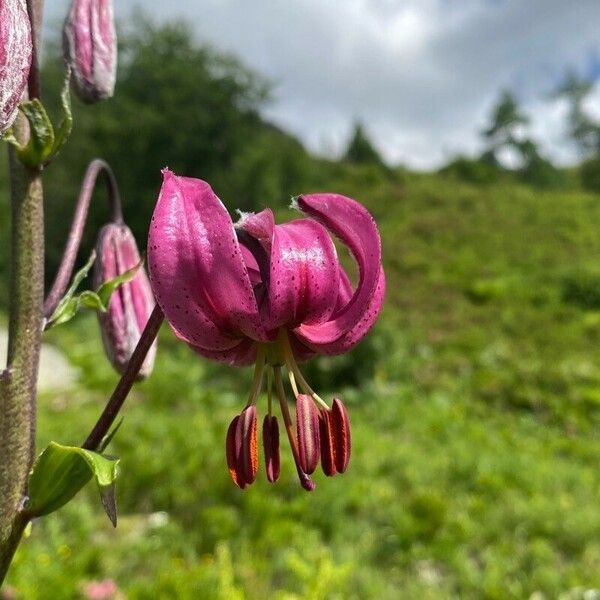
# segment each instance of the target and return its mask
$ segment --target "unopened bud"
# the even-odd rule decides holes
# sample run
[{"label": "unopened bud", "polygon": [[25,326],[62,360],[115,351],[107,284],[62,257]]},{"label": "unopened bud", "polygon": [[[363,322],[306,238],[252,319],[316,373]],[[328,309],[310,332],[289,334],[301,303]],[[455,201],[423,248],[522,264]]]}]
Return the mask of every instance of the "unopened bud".
[{"label": "unopened bud", "polygon": [[[114,291],[110,299],[107,312],[98,312],[104,347],[110,361],[119,373],[123,373],[147,323],[155,304],[149,281],[144,268],[142,266],[130,281],[122,284]],[[124,273],[139,264],[140,257],[134,237],[129,228],[123,224],[109,223],[100,231],[96,249],[97,255],[94,272],[94,284],[96,288],[104,283]],[[156,352],[156,339],[149,350],[138,374],[138,379],[142,379],[150,375],[152,371]]]},{"label": "unopened bud", "polygon": [[77,94],[84,102],[93,103],[113,96],[116,77],[117,57],[117,45],[112,0],[74,0],[64,25],[63,38],[65,60],[71,68],[74,78],[74,83]]},{"label": "unopened bud", "polygon": [[25,0],[1,0],[0,5],[0,133],[4,132],[13,122],[16,117],[18,106],[26,87],[32,58],[32,43],[30,25]]}]

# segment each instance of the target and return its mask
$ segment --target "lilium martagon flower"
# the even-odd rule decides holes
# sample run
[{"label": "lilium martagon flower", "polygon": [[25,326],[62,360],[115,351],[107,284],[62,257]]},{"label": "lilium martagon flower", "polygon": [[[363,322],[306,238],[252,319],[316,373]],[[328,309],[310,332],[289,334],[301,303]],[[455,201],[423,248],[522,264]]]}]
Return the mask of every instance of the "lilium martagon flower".
[{"label": "lilium martagon flower", "polygon": [[[384,301],[385,279],[381,263],[381,241],[375,221],[362,205],[351,198],[331,193],[300,195],[292,204],[306,216],[277,226],[270,208],[257,213],[242,213],[236,225],[209,185],[202,180],[177,176],[165,168],[162,185],[149,230],[148,255],[150,282],[157,300],[176,336],[204,357],[239,367],[255,364],[254,377],[246,406],[230,425],[226,437],[226,457],[232,479],[242,490],[255,480],[258,466],[257,401],[266,378],[267,410],[262,429],[267,479],[272,482],[278,480],[280,468],[278,420],[274,413],[275,398],[279,405],[301,485],[308,491],[316,487],[310,476],[320,462],[327,477],[346,471],[351,451],[350,423],[347,411],[339,397],[333,400],[331,407],[312,389],[297,364],[317,354],[335,355],[347,352],[364,337],[376,321]],[[358,265],[359,279],[355,289],[337,256],[332,234],[347,246]],[[282,373],[285,366],[295,401],[295,426],[289,409]]]}]

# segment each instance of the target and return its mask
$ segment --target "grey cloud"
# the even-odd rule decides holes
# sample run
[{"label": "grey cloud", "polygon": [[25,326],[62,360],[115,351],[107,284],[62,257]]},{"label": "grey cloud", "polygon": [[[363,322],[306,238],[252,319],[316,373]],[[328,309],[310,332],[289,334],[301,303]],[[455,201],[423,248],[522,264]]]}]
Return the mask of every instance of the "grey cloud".
[{"label": "grey cloud", "polygon": [[[550,154],[565,162],[574,159],[571,150],[566,152],[557,128],[556,112],[539,101],[568,65],[582,66],[593,52],[600,51],[597,28],[600,17],[599,0],[388,0],[252,0],[172,0],[167,3],[153,3],[150,12],[156,19],[183,18],[193,26],[199,37],[235,54],[274,81],[276,102],[266,110],[267,115],[302,138],[315,151],[338,152],[344,144],[353,118],[363,118],[387,158],[423,168],[435,166],[454,152],[478,150],[478,132],[501,86],[515,87],[526,109],[535,110],[534,129]],[[138,1],[116,0],[117,15],[126,18]],[[66,11],[67,0],[57,0],[47,8],[56,17]]]}]

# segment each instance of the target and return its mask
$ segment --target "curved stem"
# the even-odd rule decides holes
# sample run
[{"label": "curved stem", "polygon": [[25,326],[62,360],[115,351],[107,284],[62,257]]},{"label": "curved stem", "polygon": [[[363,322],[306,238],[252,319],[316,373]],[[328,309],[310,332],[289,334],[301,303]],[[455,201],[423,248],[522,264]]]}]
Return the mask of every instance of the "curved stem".
[{"label": "curved stem", "polygon": [[103,173],[107,189],[108,199],[112,221],[119,224],[123,222],[121,202],[116,179],[112,170],[106,162],[100,159],[95,159],[88,166],[81,187],[75,210],[71,227],[59,269],[49,293],[44,303],[44,315],[47,319],[53,312],[65,293],[70,281],[78,252],[81,242],[91,200],[99,175]]},{"label": "curved stem", "polygon": [[104,436],[108,433],[136,379],[147,353],[157,335],[164,318],[164,314],[157,303],[142,333],[139,341],[120,380],[114,390],[97,422],[81,447],[93,451],[99,446]]}]

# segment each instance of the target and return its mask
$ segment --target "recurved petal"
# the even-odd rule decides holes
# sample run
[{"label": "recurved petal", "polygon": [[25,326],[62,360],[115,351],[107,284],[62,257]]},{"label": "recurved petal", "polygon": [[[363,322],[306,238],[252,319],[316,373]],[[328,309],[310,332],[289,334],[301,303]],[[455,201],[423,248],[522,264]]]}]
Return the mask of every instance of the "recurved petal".
[{"label": "recurved petal", "polygon": [[318,223],[308,219],[299,219],[287,224],[275,226],[270,257],[270,272],[267,301],[263,315],[265,325],[268,329],[283,326],[292,328],[303,323],[323,323],[329,319],[335,307],[339,285],[339,264],[334,244],[325,228]]},{"label": "recurved petal", "polygon": [[306,214],[323,224],[349,248],[359,268],[359,283],[348,303],[333,317],[325,323],[313,324],[302,324],[297,330],[300,338],[314,345],[320,345],[332,343],[346,333],[354,329],[364,318],[371,305],[379,283],[381,267],[381,241],[375,221],[368,211],[359,203],[345,196],[327,193],[301,196],[297,199],[298,207]]},{"label": "recurved petal", "polygon": [[272,212],[268,208],[258,213],[243,213],[236,226],[258,242],[268,257],[270,263],[268,275],[263,278],[267,288],[267,297],[261,306],[261,313],[265,329],[272,330],[281,326],[293,328],[301,323],[321,323],[327,321],[334,311],[339,287],[339,264],[335,247],[326,229],[314,220],[306,219],[299,219],[283,225],[275,225]]},{"label": "recurved petal", "polygon": [[255,296],[234,230],[232,222],[225,208],[207,183],[199,179],[179,177],[165,168],[163,183],[150,227],[148,245],[150,280],[157,300],[168,320],[184,339],[193,345],[211,351],[229,350],[237,346],[241,338],[247,336],[255,340],[267,340],[259,318]]},{"label": "recurved petal", "polygon": [[381,267],[377,286],[369,304],[363,314],[361,319],[349,330],[333,342],[324,344],[312,343],[304,337],[301,328],[297,328],[294,332],[302,346],[308,347],[318,354],[331,355],[336,355],[344,353],[352,348],[368,333],[375,323],[382,309],[385,292],[385,277],[383,269]]}]

